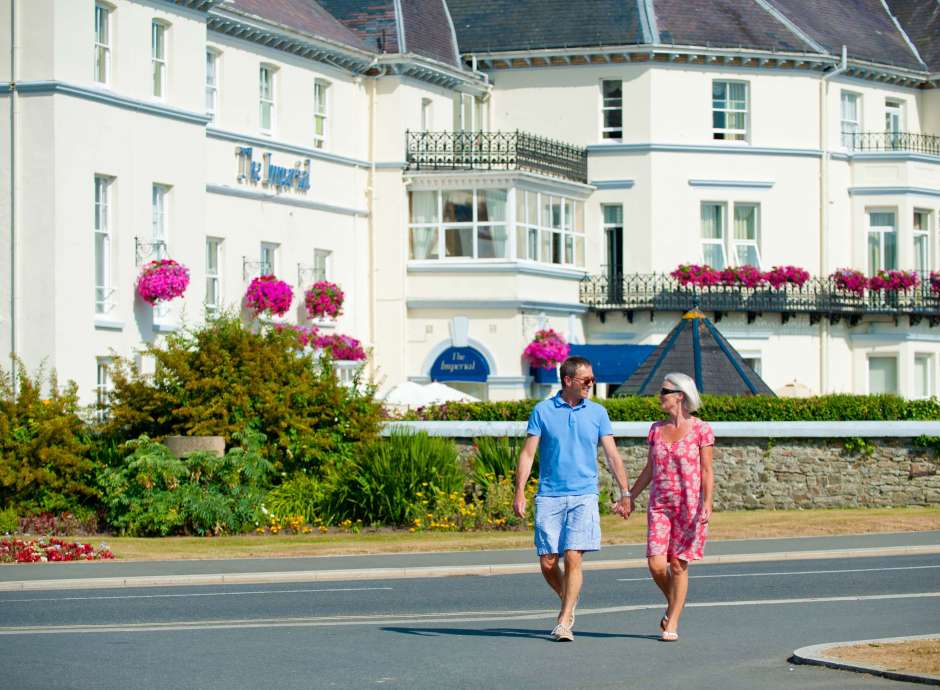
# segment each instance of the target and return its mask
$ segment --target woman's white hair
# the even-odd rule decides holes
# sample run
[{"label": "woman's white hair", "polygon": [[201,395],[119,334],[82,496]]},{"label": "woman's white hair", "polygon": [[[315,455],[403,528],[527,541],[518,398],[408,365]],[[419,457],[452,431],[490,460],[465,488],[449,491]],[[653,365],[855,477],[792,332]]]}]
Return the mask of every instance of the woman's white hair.
[{"label": "woman's white hair", "polygon": [[682,392],[684,396],[683,405],[688,412],[694,412],[700,408],[702,403],[701,398],[696,385],[694,379],[687,375],[679,372],[667,373],[663,380],[670,383],[677,389]]}]

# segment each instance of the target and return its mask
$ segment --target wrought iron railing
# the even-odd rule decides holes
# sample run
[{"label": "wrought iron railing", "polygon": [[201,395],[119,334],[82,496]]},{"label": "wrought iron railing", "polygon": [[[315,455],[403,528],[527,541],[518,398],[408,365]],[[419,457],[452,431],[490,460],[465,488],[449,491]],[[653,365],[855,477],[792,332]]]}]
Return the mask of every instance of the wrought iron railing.
[{"label": "wrought iron railing", "polygon": [[587,153],[586,149],[519,131],[506,132],[462,131],[406,131],[406,160],[408,169],[419,170],[494,170],[524,170],[587,183]]},{"label": "wrought iron railing", "polygon": [[850,149],[861,152],[888,152],[895,151],[920,153],[934,155],[940,155],[940,136],[905,132],[886,132],[843,132],[843,142]]},{"label": "wrought iron railing", "polygon": [[714,313],[717,321],[726,313],[747,313],[749,322],[762,314],[780,314],[784,323],[793,315],[808,315],[812,324],[824,317],[833,322],[844,319],[854,325],[868,315],[908,316],[912,325],[926,318],[932,326],[940,324],[940,294],[932,292],[929,281],[907,291],[865,291],[859,294],[842,290],[830,278],[813,278],[799,287],[792,285],[778,289],[769,287],[751,288],[724,285],[707,287],[681,286],[676,279],[666,274],[629,274],[621,276],[588,276],[580,282],[580,301],[602,315],[610,311],[623,311],[632,322],[635,311],[684,311],[696,306],[706,312]]}]

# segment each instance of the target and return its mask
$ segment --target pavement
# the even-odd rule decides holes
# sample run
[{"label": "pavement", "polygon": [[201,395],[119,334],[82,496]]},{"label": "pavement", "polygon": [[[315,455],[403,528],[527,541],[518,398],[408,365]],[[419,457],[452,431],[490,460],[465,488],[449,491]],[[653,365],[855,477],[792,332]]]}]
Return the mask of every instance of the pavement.
[{"label": "pavement", "polygon": [[[203,585],[317,582],[537,573],[538,565],[533,549],[513,549],[452,552],[414,552],[378,555],[154,561],[107,561],[8,565],[0,566],[0,592],[9,591]],[[702,564],[734,563],[884,556],[940,554],[940,531],[914,532],[772,539],[710,541]],[[645,567],[645,544],[605,546],[600,552],[585,555],[585,569],[590,570]]]}]

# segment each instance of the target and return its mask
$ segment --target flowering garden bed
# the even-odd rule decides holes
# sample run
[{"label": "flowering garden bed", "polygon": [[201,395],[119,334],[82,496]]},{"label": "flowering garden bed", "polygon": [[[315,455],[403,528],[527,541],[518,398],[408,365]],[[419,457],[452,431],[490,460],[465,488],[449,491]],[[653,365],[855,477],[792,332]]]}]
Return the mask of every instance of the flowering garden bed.
[{"label": "flowering garden bed", "polygon": [[0,543],[0,563],[66,562],[71,561],[113,559],[114,555],[106,544],[102,544],[96,549],[87,543],[68,542],[57,538],[24,540],[13,538],[1,538]]}]

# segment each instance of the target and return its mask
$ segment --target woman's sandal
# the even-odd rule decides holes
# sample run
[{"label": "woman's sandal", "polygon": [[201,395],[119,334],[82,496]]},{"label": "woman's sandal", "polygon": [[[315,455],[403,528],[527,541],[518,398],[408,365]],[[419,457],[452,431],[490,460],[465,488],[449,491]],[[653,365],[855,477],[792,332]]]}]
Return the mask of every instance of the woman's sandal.
[{"label": "woman's sandal", "polygon": [[668,622],[668,617],[667,615],[663,615],[660,622],[659,626],[661,630],[665,632],[666,626]]},{"label": "woman's sandal", "polygon": [[663,631],[659,641],[677,641],[679,636],[677,632]]}]

